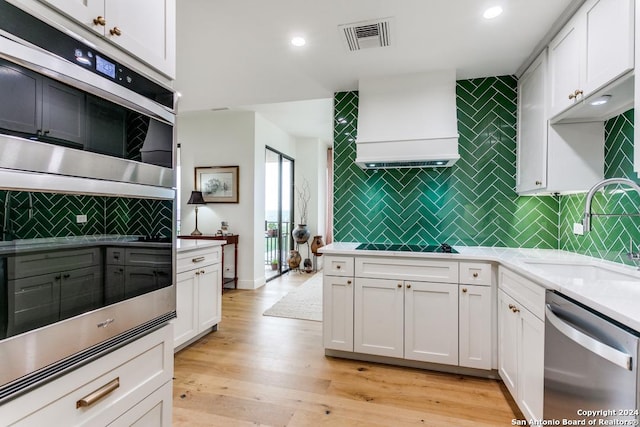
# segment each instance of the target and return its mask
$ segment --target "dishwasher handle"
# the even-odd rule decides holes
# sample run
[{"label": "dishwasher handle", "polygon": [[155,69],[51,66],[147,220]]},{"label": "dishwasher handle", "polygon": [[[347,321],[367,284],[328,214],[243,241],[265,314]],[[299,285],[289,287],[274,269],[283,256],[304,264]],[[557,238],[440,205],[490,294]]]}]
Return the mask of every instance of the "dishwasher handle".
[{"label": "dishwasher handle", "polygon": [[632,371],[632,359],[631,355],[622,352],[595,339],[572,327],[567,323],[559,318],[551,309],[550,305],[546,303],[546,316],[548,321],[561,333],[584,348],[621,367],[628,370]]}]

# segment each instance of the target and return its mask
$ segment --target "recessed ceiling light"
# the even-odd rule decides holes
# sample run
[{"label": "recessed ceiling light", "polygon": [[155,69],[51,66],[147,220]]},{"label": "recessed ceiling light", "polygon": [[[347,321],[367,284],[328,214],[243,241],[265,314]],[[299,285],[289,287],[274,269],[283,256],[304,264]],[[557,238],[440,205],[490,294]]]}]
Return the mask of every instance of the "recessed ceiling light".
[{"label": "recessed ceiling light", "polygon": [[300,37],[293,37],[291,40],[291,44],[294,46],[299,47],[303,46],[306,44],[306,40],[304,38]]},{"label": "recessed ceiling light", "polygon": [[486,9],[482,16],[486,19],[491,19],[495,18],[501,14],[502,14],[503,10],[501,6],[496,6]]}]

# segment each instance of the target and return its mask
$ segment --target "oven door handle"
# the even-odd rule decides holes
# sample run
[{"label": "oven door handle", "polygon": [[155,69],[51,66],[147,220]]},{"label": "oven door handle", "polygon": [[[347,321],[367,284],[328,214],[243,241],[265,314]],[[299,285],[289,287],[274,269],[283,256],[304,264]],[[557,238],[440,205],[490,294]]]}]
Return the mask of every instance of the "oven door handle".
[{"label": "oven door handle", "polygon": [[593,338],[574,328],[557,316],[551,309],[550,305],[546,303],[546,318],[558,331],[576,343],[595,354],[627,370],[632,370],[632,357],[628,354],[620,351]]}]

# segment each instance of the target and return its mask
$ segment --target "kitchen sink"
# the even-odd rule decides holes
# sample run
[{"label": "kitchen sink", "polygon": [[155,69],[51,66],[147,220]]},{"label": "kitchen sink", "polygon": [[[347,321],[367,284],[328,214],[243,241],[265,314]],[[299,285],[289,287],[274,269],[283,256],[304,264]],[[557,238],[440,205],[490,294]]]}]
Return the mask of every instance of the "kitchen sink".
[{"label": "kitchen sink", "polygon": [[640,281],[640,271],[624,271],[622,266],[619,270],[618,268],[588,263],[554,262],[535,259],[537,260],[528,260],[522,261],[527,265],[538,270],[546,275],[570,279],[572,278],[593,281],[599,280],[606,281]]}]

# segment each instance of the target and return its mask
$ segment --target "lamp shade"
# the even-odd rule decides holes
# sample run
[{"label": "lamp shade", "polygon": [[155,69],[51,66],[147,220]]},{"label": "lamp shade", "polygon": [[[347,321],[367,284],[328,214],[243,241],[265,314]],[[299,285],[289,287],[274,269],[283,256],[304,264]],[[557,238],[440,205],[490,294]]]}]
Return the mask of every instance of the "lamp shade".
[{"label": "lamp shade", "polygon": [[192,191],[189,199],[187,203],[191,205],[206,204],[201,191]]}]

